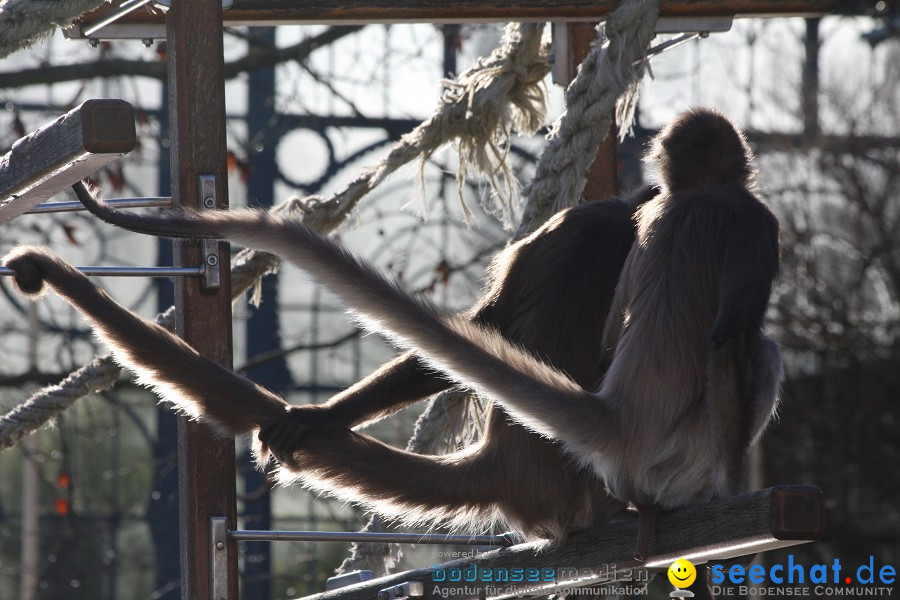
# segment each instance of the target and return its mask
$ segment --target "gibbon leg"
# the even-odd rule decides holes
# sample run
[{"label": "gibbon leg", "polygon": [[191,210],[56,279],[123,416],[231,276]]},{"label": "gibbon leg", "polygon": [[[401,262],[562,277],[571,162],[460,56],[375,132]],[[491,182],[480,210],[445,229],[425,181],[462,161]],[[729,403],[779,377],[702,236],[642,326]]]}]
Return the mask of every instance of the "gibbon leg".
[{"label": "gibbon leg", "polygon": [[380,420],[413,403],[450,388],[454,383],[433,370],[429,369],[412,353],[408,352],[383,365],[376,371],[320,405],[292,406],[286,418],[295,420],[298,425],[328,425],[352,428]]},{"label": "gibbon leg", "polygon": [[285,438],[294,445],[281,446],[268,427],[260,431],[260,442],[271,445],[270,452],[283,464],[278,477],[283,481],[299,480],[315,488],[357,501],[382,513],[409,522],[423,521],[485,527],[500,519],[527,537],[560,538],[572,531],[606,520],[623,509],[623,504],[607,496],[603,482],[564,453],[560,445],[535,435],[520,425],[511,422],[505,412],[494,407],[489,412],[485,437],[477,443],[453,454],[437,456],[426,456],[395,449],[369,437],[349,430],[325,427],[305,427],[303,437],[291,430]]},{"label": "gibbon leg", "polygon": [[300,436],[294,427],[289,434],[290,446],[279,446],[281,440],[267,437],[272,430],[262,429],[259,440],[265,445],[272,444],[269,449],[281,465],[279,479],[283,481],[299,480],[312,487],[364,505],[389,517],[405,521],[435,521],[461,525],[470,520],[481,521],[496,508],[497,499],[491,491],[496,487],[491,484],[496,475],[492,463],[481,459],[480,444],[450,455],[427,456],[393,448],[371,437],[345,429],[326,427],[304,428]]},{"label": "gibbon leg", "polygon": [[638,535],[634,552],[634,559],[641,563],[645,562],[647,555],[652,531],[658,511],[656,506],[639,503],[634,503],[638,513],[639,519],[639,524]]}]

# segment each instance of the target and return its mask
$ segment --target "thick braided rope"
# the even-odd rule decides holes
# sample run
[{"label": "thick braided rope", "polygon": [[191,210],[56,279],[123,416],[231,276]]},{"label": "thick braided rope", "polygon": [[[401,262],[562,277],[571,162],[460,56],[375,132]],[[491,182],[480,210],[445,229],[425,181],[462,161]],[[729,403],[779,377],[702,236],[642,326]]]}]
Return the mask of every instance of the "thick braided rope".
[{"label": "thick braided rope", "polygon": [[[613,109],[618,101],[617,121],[627,130],[633,116],[638,86],[645,69],[647,48],[653,36],[658,13],[658,0],[627,0],[606,20],[605,29],[609,44],[602,44],[602,36],[595,42],[566,93],[566,111],[557,122],[539,161],[535,178],[526,191],[528,202],[515,238],[519,239],[534,230],[550,216],[562,208],[574,204],[583,191],[585,175],[610,127]],[[447,451],[455,438],[453,427],[466,419],[473,399],[465,392],[450,390],[434,397],[419,419],[407,449],[414,452],[435,454]],[[373,570],[377,576],[389,573],[399,560],[400,548],[395,544],[353,544],[350,555],[337,570],[339,574],[360,570]],[[387,524],[375,514],[361,531],[382,531]]]},{"label": "thick braided rope", "polygon": [[51,33],[58,27],[68,26],[79,16],[96,8],[108,0],[0,0],[0,59],[16,51],[30,46]]},{"label": "thick braided rope", "polygon": [[86,394],[112,388],[118,377],[119,369],[110,356],[94,358],[91,362],[71,374],[57,385],[44,388],[23,403],[15,407],[0,418],[0,450],[6,449],[12,446],[20,439],[56,417],[79,398]]},{"label": "thick braided rope", "polygon": [[[460,199],[467,221],[470,214],[461,194],[470,168],[486,176],[492,191],[490,210],[506,225],[512,228],[518,196],[518,183],[507,161],[512,130],[527,135],[535,133],[543,124],[546,112],[546,100],[543,80],[549,72],[549,45],[543,42],[544,23],[519,24],[510,22],[506,28],[500,45],[489,57],[479,59],[474,66],[456,80],[445,80],[439,107],[440,122],[436,123],[446,139],[452,139],[459,155],[457,178]],[[463,119],[453,111],[444,111],[443,107],[464,105],[468,108]],[[419,182],[424,182],[423,170],[430,153],[420,156]],[[461,127],[465,130],[465,135],[457,135],[454,130]]]},{"label": "thick braided rope", "polygon": [[[543,107],[535,103],[542,76],[535,80],[546,64],[546,50],[540,42],[540,26],[508,26],[503,45],[487,60],[481,61],[459,77],[453,88],[469,90],[466,94],[456,94],[454,102],[445,98],[434,116],[398,141],[384,160],[374,169],[365,173],[327,200],[317,196],[302,199],[293,198],[272,210],[279,214],[288,213],[301,215],[307,225],[322,234],[328,234],[338,227],[363,197],[399,167],[434,151],[448,140],[454,140],[473,153],[479,143],[487,143],[483,132],[503,130],[510,126],[537,128],[543,118]],[[18,439],[38,429],[83,395],[108,389],[121,374],[121,368],[104,355],[72,373],[57,385],[44,388],[0,418],[0,450],[12,446]],[[247,290],[256,287],[251,301],[259,301],[259,281],[266,274],[277,271],[281,262],[278,257],[264,252],[245,250],[234,258],[232,270],[232,299],[239,297]],[[2,6],[22,12],[25,6],[35,4],[18,0],[0,0]],[[516,67],[504,68],[501,64],[507,59]],[[510,103],[515,104],[515,110],[501,108]],[[165,313],[171,322],[174,313],[171,309]]]},{"label": "thick braided rope", "polygon": [[537,131],[543,121],[545,114],[543,79],[549,71],[548,48],[542,41],[543,24],[514,24],[508,25],[500,46],[486,59],[480,60],[454,80],[443,81],[445,90],[434,115],[402,137],[376,167],[362,174],[329,199],[312,198],[302,201],[315,213],[306,216],[305,222],[318,230],[330,231],[339,226],[361,198],[401,167],[415,160],[425,160],[446,143],[453,143],[460,149],[463,172],[470,164],[494,180],[498,173],[504,173],[505,142],[512,127],[524,133]]},{"label": "thick braided rope", "polygon": [[630,128],[637,96],[638,86],[646,68],[646,50],[653,36],[659,9],[659,0],[626,0],[608,16],[604,26],[606,42],[600,36],[581,65],[575,78],[566,91],[566,110],[553,127],[538,163],[534,179],[524,192],[527,202],[515,239],[520,239],[538,227],[551,215],[578,202],[584,189],[586,174],[610,128],[614,108],[618,105],[616,117],[623,132]]}]

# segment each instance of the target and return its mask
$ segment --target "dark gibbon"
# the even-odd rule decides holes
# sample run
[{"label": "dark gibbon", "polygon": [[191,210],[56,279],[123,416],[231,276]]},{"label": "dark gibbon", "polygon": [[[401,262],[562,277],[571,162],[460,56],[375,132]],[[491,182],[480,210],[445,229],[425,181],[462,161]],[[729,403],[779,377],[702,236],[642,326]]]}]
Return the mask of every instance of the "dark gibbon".
[{"label": "dark gibbon", "polygon": [[[637,555],[645,551],[653,512],[729,496],[741,491],[748,452],[774,411],[782,373],[780,352],[761,330],[779,258],[777,220],[756,194],[751,154],[739,130],[714,110],[696,109],[681,115],[657,136],[648,157],[658,167],[661,189],[651,200],[589,204],[562,212],[535,234],[505,251],[493,265],[493,279],[484,298],[469,315],[445,315],[425,300],[410,295],[364,262],[297,222],[258,211],[179,213],[157,218],[122,214],[86,198],[96,215],[129,229],[177,237],[222,238],[279,255],[310,273],[346,303],[369,329],[380,332],[410,352],[323,407],[296,407],[203,358],[177,338],[118,307],[77,272],[46,251],[19,249],[6,259],[23,294],[38,294],[45,281],[87,315],[118,357],[169,402],[232,435],[257,430],[264,451],[270,451],[292,477],[395,516],[458,522],[500,517],[528,535],[557,536],[603,519],[632,502],[643,516]],[[424,457],[396,450],[347,428],[449,385],[444,376],[471,388],[497,404],[483,442],[447,457]],[[383,382],[393,379],[416,382],[407,396]]]},{"label": "dark gibbon", "polygon": [[[403,407],[453,386],[455,382],[433,369],[409,351],[322,405],[295,406],[202,356],[167,331],[128,312],[52,253],[38,248],[20,248],[3,261],[17,273],[16,284],[26,294],[37,294],[45,281],[90,319],[119,362],[137,372],[140,380],[184,412],[209,423],[226,436],[257,431],[263,446],[262,463],[268,450],[279,459],[278,477],[284,484],[299,479],[308,486],[360,504],[405,523],[441,523],[456,527],[485,529],[498,520],[529,538],[556,537],[607,519],[625,506],[606,495],[603,482],[562,450],[560,441],[550,440],[511,420],[501,407],[489,405],[484,436],[476,445],[446,456],[425,456],[399,450],[352,430],[390,415]],[[599,343],[620,271],[635,238],[633,215],[638,206],[654,196],[657,190],[647,187],[630,196],[581,205],[558,213],[536,232],[503,250],[492,262],[485,293],[464,318],[492,328],[569,375],[588,390],[598,385],[602,375]],[[97,203],[82,185],[75,192],[90,207]]]}]

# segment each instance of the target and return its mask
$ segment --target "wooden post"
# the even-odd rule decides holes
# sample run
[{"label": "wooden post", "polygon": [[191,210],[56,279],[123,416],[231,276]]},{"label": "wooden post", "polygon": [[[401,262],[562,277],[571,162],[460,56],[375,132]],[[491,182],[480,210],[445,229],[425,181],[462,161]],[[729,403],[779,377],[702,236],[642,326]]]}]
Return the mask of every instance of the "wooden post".
[{"label": "wooden post", "polygon": [[[204,207],[208,192],[201,198],[199,178],[206,175],[215,177],[214,195],[217,209],[227,208],[227,187],[222,10],[220,0],[174,1],[167,15],[168,78],[171,120],[170,124],[172,192],[176,205]],[[210,559],[210,516],[221,516],[227,519],[227,527],[234,528],[236,521],[235,458],[234,441],[217,438],[208,427],[179,418],[179,509],[181,536],[181,597],[185,600],[212,599]],[[182,278],[175,283],[177,333],[201,353],[228,367],[232,364],[229,258],[227,244],[219,243],[218,255],[222,279],[219,291],[213,294],[204,293],[200,278]],[[196,266],[206,259],[198,242],[179,242],[175,249],[175,264]],[[213,600],[226,597],[230,600],[238,598],[236,551],[231,546],[227,585]]]},{"label": "wooden post", "polygon": [[[236,0],[224,14],[228,25],[268,25],[298,23],[393,23],[402,22],[443,23],[527,21],[573,21],[598,22],[620,5],[620,0],[519,0],[515,3],[504,0],[443,0],[439,1],[401,0],[342,0],[334,2],[320,2],[289,0]],[[825,14],[841,6],[837,0],[667,0],[660,5],[660,16],[774,16]],[[158,22],[158,16],[148,11],[136,10],[119,20],[116,25]],[[114,7],[104,7],[82,17],[81,26],[85,28],[98,21]]]},{"label": "wooden post", "polygon": [[[588,169],[583,197],[585,201],[595,201],[607,198],[617,193],[618,161],[617,127],[614,114],[610,130],[605,140],[601,143],[594,161]],[[597,36],[595,24],[583,23],[568,23],[569,59],[568,64],[573,66],[570,81],[578,67],[590,51],[591,45]]]}]

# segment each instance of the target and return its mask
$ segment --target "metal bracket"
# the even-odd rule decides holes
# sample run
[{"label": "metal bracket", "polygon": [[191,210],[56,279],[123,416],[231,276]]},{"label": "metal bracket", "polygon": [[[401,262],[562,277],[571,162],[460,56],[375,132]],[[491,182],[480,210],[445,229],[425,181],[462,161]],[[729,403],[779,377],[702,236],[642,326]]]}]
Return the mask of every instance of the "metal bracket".
[{"label": "metal bracket", "polygon": [[[140,40],[147,46],[151,45],[154,40],[165,40],[167,36],[165,24],[145,24],[119,23],[120,19],[139,8],[152,4],[153,8],[166,12],[171,6],[172,0],[126,0],[115,8],[105,17],[98,21],[92,23],[76,24],[62,30],[67,39],[87,39],[92,47],[98,46],[100,40],[125,40],[129,39]],[[222,0],[223,11],[233,7],[234,0]]]},{"label": "metal bracket", "polygon": [[212,600],[228,600],[228,553],[229,547],[228,540],[227,517],[210,517],[210,541],[209,554],[211,563],[210,568],[210,588]]},{"label": "metal bracket", "polygon": [[411,598],[418,598],[424,596],[424,584],[419,581],[411,581],[380,590],[377,595],[377,600],[405,600]]},{"label": "metal bracket", "polygon": [[658,19],[655,28],[655,34],[666,33],[672,34],[677,33],[688,33],[692,32],[701,33],[726,32],[732,28],[734,16],[709,16],[707,17],[662,17]]},{"label": "metal bracket", "polygon": [[[716,16],[714,17],[662,17],[658,19],[655,28],[655,34],[683,34],[661,43],[649,49],[647,54],[648,58],[697,38],[706,38],[711,32],[728,32],[732,27],[734,16]],[[574,72],[569,63],[571,59],[568,49],[569,45],[569,37],[568,22],[551,22],[552,37],[551,54],[552,76],[553,83],[563,86],[568,86],[571,82],[570,73]]]},{"label": "metal bracket", "polygon": [[[221,288],[221,261],[219,256],[220,240],[201,240],[201,247],[202,254],[201,261],[205,270],[201,282],[202,291],[206,293],[214,293]],[[212,175],[198,175],[198,191],[200,200],[201,210],[216,210],[217,205],[216,186],[216,177]]]}]

